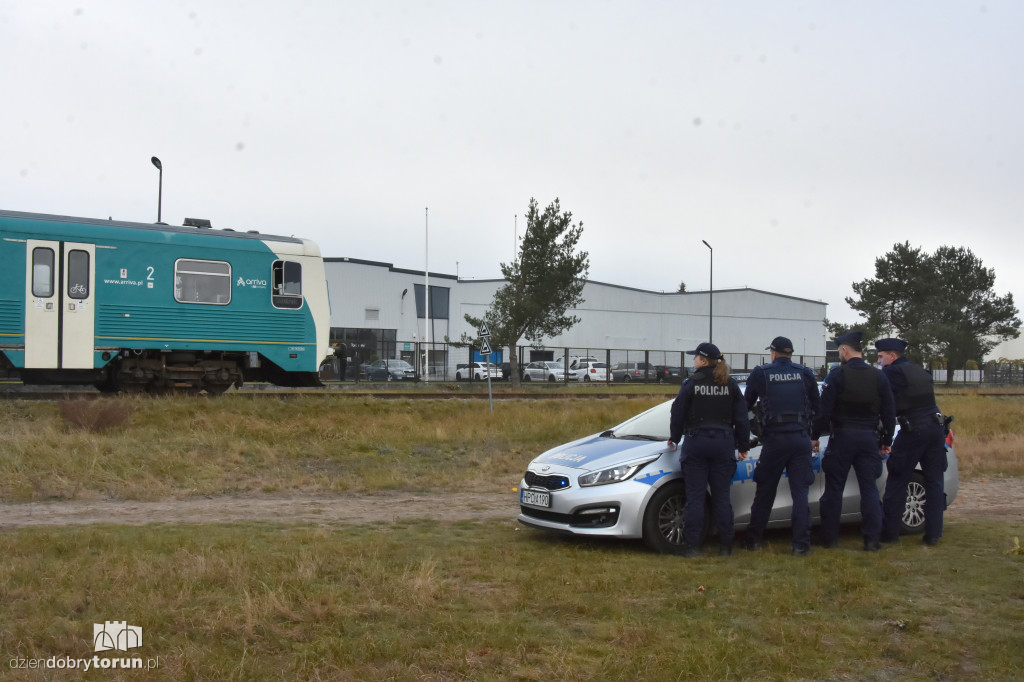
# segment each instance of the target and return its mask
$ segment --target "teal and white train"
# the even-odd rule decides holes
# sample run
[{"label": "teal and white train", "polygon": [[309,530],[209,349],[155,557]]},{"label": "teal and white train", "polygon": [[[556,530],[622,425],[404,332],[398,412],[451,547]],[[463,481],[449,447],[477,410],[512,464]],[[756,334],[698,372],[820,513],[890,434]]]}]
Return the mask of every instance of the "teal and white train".
[{"label": "teal and white train", "polygon": [[182,227],[4,211],[0,210],[0,371],[29,384],[93,384],[102,391],[159,392],[175,390],[218,393],[247,381],[266,381],[285,386],[319,386],[318,368],[329,352],[330,314],[323,262],[317,245],[306,239],[210,228],[207,221],[188,221]]}]

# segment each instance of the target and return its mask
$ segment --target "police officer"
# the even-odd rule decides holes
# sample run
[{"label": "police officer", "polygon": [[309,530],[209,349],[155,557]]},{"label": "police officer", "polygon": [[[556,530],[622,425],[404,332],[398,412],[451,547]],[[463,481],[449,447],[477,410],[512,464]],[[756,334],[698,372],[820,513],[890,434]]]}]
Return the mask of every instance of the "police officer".
[{"label": "police officer", "polygon": [[700,343],[695,350],[686,352],[694,357],[694,373],[684,381],[672,407],[668,447],[675,449],[685,433],[681,454],[682,469],[685,479],[686,497],[683,556],[699,557],[701,536],[704,525],[704,504],[706,492],[710,486],[713,516],[718,529],[721,556],[731,556],[734,536],[734,519],[730,496],[731,480],[736,470],[736,450],[740,459],[745,459],[749,446],[749,423],[742,393],[736,381],[729,376],[729,369],[718,348],[713,343]]},{"label": "police officer", "polygon": [[926,496],[924,544],[931,546],[937,545],[942,533],[945,502],[943,474],[947,467],[944,419],[936,404],[931,374],[921,367],[910,363],[904,355],[908,343],[898,338],[887,338],[876,341],[875,345],[885,375],[889,380],[894,396],[896,413],[900,428],[887,463],[888,477],[883,497],[883,511],[882,542],[899,542],[901,518],[905,508],[909,480],[917,464],[921,465]]},{"label": "police officer", "polygon": [[816,378],[812,370],[792,361],[793,348],[790,339],[779,336],[765,349],[771,351],[771,363],[756,367],[748,377],[745,391],[746,407],[751,411],[760,400],[761,439],[764,445],[753,476],[756,487],[746,539],[746,549],[755,550],[760,548],[782,474],[785,469],[793,502],[792,514],[793,556],[806,556],[810,550],[810,515],[807,492],[814,479],[812,461],[811,426],[820,409],[820,400]]},{"label": "police officer", "polygon": [[821,397],[821,413],[814,426],[812,445],[817,452],[820,434],[831,428],[831,437],[822,462],[822,470],[825,476],[825,489],[820,501],[821,525],[821,544],[827,548],[838,547],[842,495],[850,468],[854,469],[859,486],[864,551],[876,551],[881,548],[880,539],[882,520],[881,504],[876,482],[882,471],[882,457],[889,455],[895,424],[894,398],[888,381],[883,373],[863,360],[861,350],[862,332],[853,331],[836,338],[841,364],[830,372],[825,381]]}]

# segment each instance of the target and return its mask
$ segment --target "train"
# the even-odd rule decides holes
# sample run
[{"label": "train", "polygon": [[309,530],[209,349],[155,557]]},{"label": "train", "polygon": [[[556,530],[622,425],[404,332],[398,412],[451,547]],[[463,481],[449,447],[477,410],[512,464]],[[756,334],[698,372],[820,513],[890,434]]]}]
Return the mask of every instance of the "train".
[{"label": "train", "polygon": [[247,382],[263,381],[282,386],[320,386],[319,364],[330,355],[330,308],[323,260],[318,246],[308,239],[213,227],[208,220],[185,219],[183,226],[72,217],[0,210],[0,374],[30,385],[93,385],[102,392],[157,393],[174,392],[218,394]]}]

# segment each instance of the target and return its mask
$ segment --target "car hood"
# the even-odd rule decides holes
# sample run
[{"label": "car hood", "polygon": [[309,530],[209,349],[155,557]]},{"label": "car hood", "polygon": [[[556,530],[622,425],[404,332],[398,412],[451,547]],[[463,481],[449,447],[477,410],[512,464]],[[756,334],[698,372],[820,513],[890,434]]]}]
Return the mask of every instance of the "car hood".
[{"label": "car hood", "polygon": [[547,451],[533,460],[533,464],[548,464],[586,470],[606,468],[623,462],[646,457],[653,457],[667,450],[667,442],[604,437],[594,435],[556,447]]}]

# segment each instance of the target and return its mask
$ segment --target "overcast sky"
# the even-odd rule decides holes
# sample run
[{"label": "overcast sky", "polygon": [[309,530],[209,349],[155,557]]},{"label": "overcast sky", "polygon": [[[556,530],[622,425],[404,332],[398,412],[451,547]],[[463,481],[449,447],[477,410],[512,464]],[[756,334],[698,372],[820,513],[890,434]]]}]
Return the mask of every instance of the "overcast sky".
[{"label": "overcast sky", "polygon": [[325,256],[362,258],[422,270],[425,260],[425,207],[429,207],[429,269],[470,278],[500,278],[499,263],[511,260],[531,196],[544,206],[556,197],[585,226],[582,247],[590,253],[590,279],[659,291],[708,289],[709,243],[715,248],[714,288],[750,287],[827,302],[829,319],[856,322],[845,302],[851,283],[874,275],[874,260],[905,239],[930,251],[943,244],[968,247],[997,274],[996,291],[1024,304],[1023,49],[1024,3],[1013,1],[845,2],[597,2],[358,2],[20,1],[0,0],[0,207],[13,210],[155,222],[159,176],[149,157],[163,160],[163,219],[208,218],[215,226],[303,236],[318,241]]}]

